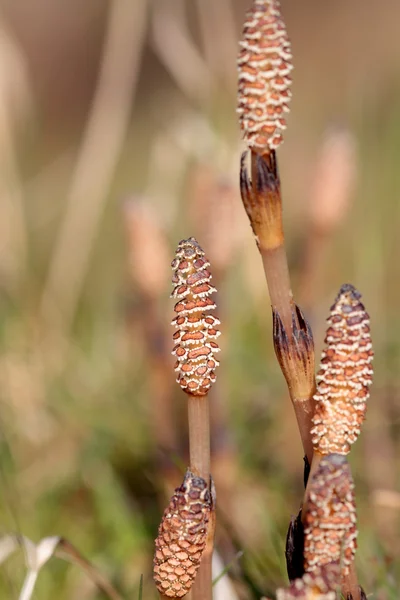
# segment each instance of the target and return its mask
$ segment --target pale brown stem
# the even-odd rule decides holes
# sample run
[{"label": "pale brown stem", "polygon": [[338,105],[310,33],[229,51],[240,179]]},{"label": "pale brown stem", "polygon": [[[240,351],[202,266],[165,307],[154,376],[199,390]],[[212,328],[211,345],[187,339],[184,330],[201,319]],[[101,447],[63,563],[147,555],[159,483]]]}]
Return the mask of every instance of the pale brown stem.
[{"label": "pale brown stem", "polygon": [[313,463],[313,457],[314,451],[310,432],[313,424],[312,420],[314,412],[314,406],[313,395],[315,391],[315,387],[308,397],[302,398],[295,398],[291,396],[291,398],[293,405],[302,442],[304,453],[310,465]]},{"label": "pale brown stem", "polygon": [[349,594],[351,594],[352,600],[361,600],[360,588],[356,571],[354,561],[350,566],[348,575],[342,578],[341,585],[341,592],[344,598],[348,598]]},{"label": "pale brown stem", "polygon": [[[282,224],[280,190],[270,197],[274,198],[276,210],[270,212],[275,216],[270,219],[271,223],[270,231],[259,240],[259,248],[269,291],[272,308],[278,313],[290,344],[293,339],[293,317],[296,321],[295,326],[299,325],[294,308],[293,298]],[[305,455],[311,465],[313,450],[310,434],[314,409],[313,395],[315,391],[315,380],[311,389],[302,397],[294,396],[291,384],[288,380],[289,391],[295,412]],[[251,167],[253,181],[257,181],[257,159],[252,155]]]},{"label": "pale brown stem", "polygon": [[264,270],[266,276],[270,297],[272,307],[278,311],[283,324],[289,338],[291,337],[292,329],[293,297],[290,284],[290,279],[285,248],[283,244],[272,249],[260,249]]},{"label": "pale brown stem", "polygon": [[[188,403],[189,437],[190,469],[195,475],[202,477],[205,481],[210,482],[210,429],[209,406],[208,396],[193,396],[188,394]],[[211,514],[210,527],[206,549],[202,557],[201,564],[192,589],[192,600],[212,600],[212,563],[213,541],[213,531],[215,527],[213,521],[215,514],[214,509]]]},{"label": "pale brown stem", "polygon": [[208,482],[210,478],[210,432],[209,403],[208,396],[193,396],[189,394],[188,399],[189,440],[190,460],[190,469],[194,474],[199,476]]}]

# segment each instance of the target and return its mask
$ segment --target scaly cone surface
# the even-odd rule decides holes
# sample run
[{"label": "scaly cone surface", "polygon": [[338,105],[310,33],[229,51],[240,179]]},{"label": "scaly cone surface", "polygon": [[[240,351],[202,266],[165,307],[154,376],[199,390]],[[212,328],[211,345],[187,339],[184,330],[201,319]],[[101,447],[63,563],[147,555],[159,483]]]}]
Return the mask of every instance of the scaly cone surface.
[{"label": "scaly cone surface", "polygon": [[196,477],[189,469],[181,486],[176,489],[163,516],[155,543],[154,567],[153,572],[156,585],[159,592],[165,596],[179,598],[185,596],[189,591],[195,579],[207,541],[207,531],[211,507],[211,496],[206,481],[200,477]]},{"label": "scaly cone surface", "polygon": [[316,452],[323,455],[334,453],[346,455],[359,436],[366,412],[373,372],[372,365],[373,354],[368,313],[360,300],[361,295],[351,284],[345,284],[341,288],[335,302],[331,308],[325,341],[326,347],[323,352],[317,379],[317,391],[314,397],[316,404],[315,413],[313,418],[312,441]]},{"label": "scaly cone surface", "polygon": [[215,328],[221,322],[209,312],[217,307],[209,296],[217,290],[211,285],[211,274],[208,269],[210,265],[196,239],[192,237],[180,242],[176,251],[176,256],[171,265],[174,271],[172,282],[175,286],[171,297],[178,300],[174,308],[177,315],[171,322],[177,329],[173,337],[175,344],[172,353],[176,358],[175,369],[177,373],[177,381],[185,392],[195,396],[205,396],[216,379],[215,370],[219,364],[214,355],[220,350],[216,341],[221,332]]},{"label": "scaly cone surface", "polygon": [[310,482],[307,506],[304,523],[304,567],[306,572],[312,572],[325,565],[335,562],[342,564],[342,576],[348,575],[348,569],[354,559],[357,543],[356,509],[355,505],[354,488],[350,467],[345,456],[334,454],[323,458]]},{"label": "scaly cone surface", "polygon": [[279,0],[255,0],[251,9],[248,13],[243,30],[243,39],[240,43],[241,47],[238,58],[238,109],[239,121],[247,146],[257,152],[263,154],[278,147],[283,141],[282,133],[286,128],[285,114],[289,111],[288,103],[291,97],[291,79],[289,75],[293,68],[291,61],[292,57],[291,48],[284,22],[281,15]]}]

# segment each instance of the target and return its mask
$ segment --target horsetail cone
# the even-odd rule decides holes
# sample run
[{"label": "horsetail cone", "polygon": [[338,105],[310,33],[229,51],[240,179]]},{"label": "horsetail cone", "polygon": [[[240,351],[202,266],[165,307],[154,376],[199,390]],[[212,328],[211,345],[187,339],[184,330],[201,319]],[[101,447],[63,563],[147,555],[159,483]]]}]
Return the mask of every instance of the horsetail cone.
[{"label": "horsetail cone", "polygon": [[195,239],[191,238],[179,242],[174,260],[171,265],[174,271],[172,281],[175,286],[171,296],[177,300],[174,309],[177,316],[173,319],[172,323],[177,329],[173,337],[175,344],[172,353],[176,358],[175,369],[177,373],[177,381],[185,392],[194,396],[205,396],[216,379],[215,370],[219,364],[214,355],[220,350],[216,341],[221,332],[216,328],[221,322],[210,313],[217,307],[209,296],[217,290],[211,284],[211,274],[208,269],[210,265],[203,250]]},{"label": "horsetail cone", "polygon": [[338,585],[339,575],[339,567],[338,563],[333,563],[322,567],[318,567],[313,573],[305,573],[301,579],[297,579],[291,584],[289,588],[277,590],[276,600],[336,600],[336,590]]},{"label": "horsetail cone", "polygon": [[243,39],[240,43],[240,50],[238,58],[238,108],[239,122],[248,147],[261,154],[277,148],[283,140],[282,132],[287,128],[284,116],[289,110],[288,104],[291,97],[291,79],[289,75],[293,68],[291,61],[292,57],[291,48],[284,22],[281,15],[279,0],[254,0],[253,5],[247,15],[243,30]]},{"label": "horsetail cone", "polygon": [[354,485],[351,474],[351,470],[345,456],[334,454],[322,459],[310,483],[307,506],[304,522],[304,567],[306,572],[314,572],[320,567],[335,562],[340,563],[342,570],[341,576],[346,576],[353,561],[357,545],[356,511],[354,493]]},{"label": "horsetail cone", "polygon": [[312,441],[316,452],[323,455],[332,453],[347,454],[351,446],[358,438],[366,412],[373,372],[372,367],[373,353],[370,333],[369,316],[360,300],[361,295],[351,284],[345,284],[341,288],[335,302],[331,308],[323,353],[317,378],[317,390],[314,396],[316,406],[313,418]]},{"label": "horsetail cone", "polygon": [[203,478],[195,476],[189,469],[181,486],[176,489],[164,514],[158,532],[158,536],[155,542],[155,552],[153,564],[154,581],[160,594],[168,597],[177,598],[185,596],[189,591],[195,579],[207,541],[207,531],[211,508],[211,495],[206,482]]}]

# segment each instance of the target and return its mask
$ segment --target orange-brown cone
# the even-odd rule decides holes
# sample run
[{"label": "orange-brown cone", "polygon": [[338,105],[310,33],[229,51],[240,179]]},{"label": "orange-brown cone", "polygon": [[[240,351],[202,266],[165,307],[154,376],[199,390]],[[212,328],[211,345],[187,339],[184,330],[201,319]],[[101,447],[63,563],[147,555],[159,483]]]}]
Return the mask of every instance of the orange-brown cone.
[{"label": "orange-brown cone", "polygon": [[210,265],[202,249],[194,237],[179,242],[176,252],[176,257],[172,263],[174,272],[172,281],[175,286],[171,297],[178,300],[174,308],[177,315],[172,323],[177,329],[173,337],[175,344],[172,353],[176,357],[175,370],[177,374],[177,381],[185,392],[198,396],[205,396],[216,379],[215,370],[218,365],[215,355],[220,350],[216,341],[221,332],[215,327],[221,322],[209,312],[217,307],[209,296],[217,290],[211,285],[211,274],[208,269]]},{"label": "orange-brown cone", "polygon": [[304,567],[306,572],[312,572],[323,566],[333,562],[342,563],[342,575],[347,575],[349,567],[353,561],[357,545],[356,507],[355,509],[354,486],[350,468],[345,456],[334,454],[322,459],[310,483],[304,525]]},{"label": "orange-brown cone", "polygon": [[261,154],[277,148],[283,140],[282,133],[286,128],[285,113],[289,112],[288,103],[291,97],[291,79],[289,75],[292,69],[290,44],[280,10],[279,0],[254,0],[253,5],[247,15],[243,30],[243,39],[240,43],[241,48],[238,59],[238,107],[239,121],[248,147]]},{"label": "orange-brown cone", "polygon": [[154,566],[153,570],[155,583],[160,593],[166,597],[179,598],[185,596],[189,591],[195,579],[207,540],[207,531],[211,507],[211,497],[206,481],[200,477],[195,476],[189,469],[181,486],[176,489],[163,516],[155,543]]},{"label": "orange-brown cone", "polygon": [[368,314],[361,301],[361,295],[351,284],[345,284],[341,288],[335,302],[331,308],[325,341],[326,347],[323,352],[317,379],[317,391],[314,397],[316,405],[311,433],[315,452],[324,455],[334,453],[347,454],[359,435],[366,411],[373,371],[371,366],[373,355]]}]

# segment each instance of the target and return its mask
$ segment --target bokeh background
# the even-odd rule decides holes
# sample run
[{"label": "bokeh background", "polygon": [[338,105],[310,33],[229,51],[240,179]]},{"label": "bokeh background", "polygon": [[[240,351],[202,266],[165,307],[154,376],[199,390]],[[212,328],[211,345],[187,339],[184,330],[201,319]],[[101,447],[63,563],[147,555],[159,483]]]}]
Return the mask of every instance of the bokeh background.
[{"label": "bokeh background", "polygon": [[[221,365],[213,396],[213,473],[219,495],[217,545],[222,567],[231,563],[232,598],[260,598],[285,582],[284,541],[290,516],[297,513],[302,493],[302,451],[284,381],[272,350],[270,302],[261,264],[238,192],[239,159],[242,148],[236,117],[236,51],[248,0],[68,0],[0,1],[0,532],[24,534],[36,542],[48,535],[63,535],[113,583],[124,598],[137,598],[140,576],[144,574],[144,598],[156,597],[151,579],[152,544],[164,505],[187,463],[185,399],[175,383],[170,355],[171,337],[170,263],[178,240],[195,234],[213,262],[223,332]],[[360,288],[370,314],[375,348],[375,377],[367,422],[350,458],[356,482],[360,531],[357,563],[365,590],[378,600],[397,599],[400,585],[399,537],[400,319],[400,241],[400,108],[400,4],[398,0],[282,0],[282,8],[292,42],[295,68],[290,118],[279,161],[284,196],[284,224],[294,295],[313,325],[318,359],[323,340],[325,316],[341,284],[348,281]],[[40,571],[35,599],[86,599],[102,597],[81,569],[54,558]],[[21,552],[0,565],[0,598],[17,598],[27,568]]]}]

